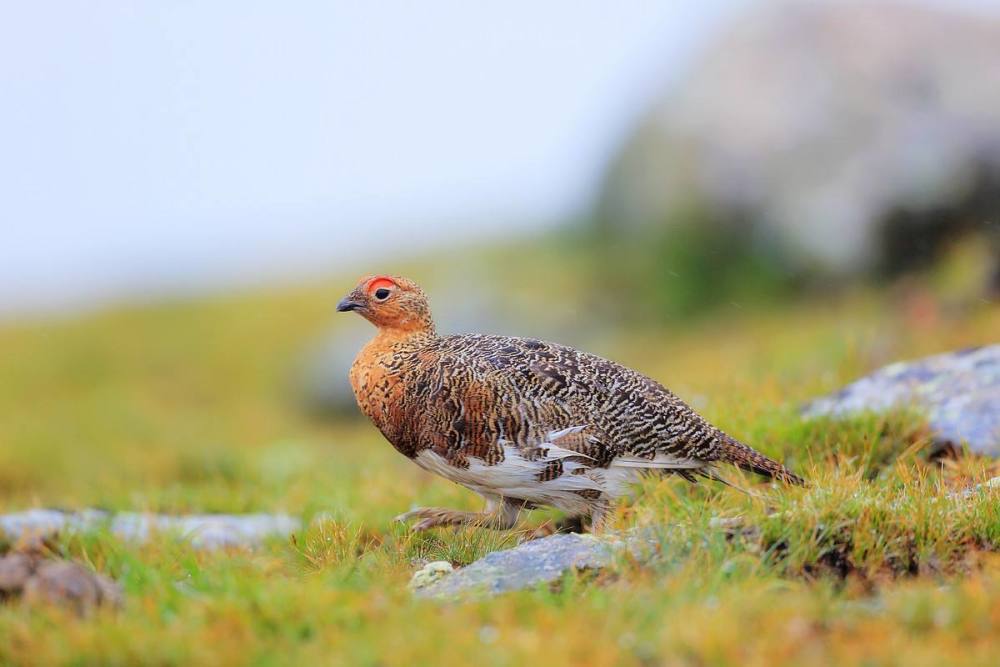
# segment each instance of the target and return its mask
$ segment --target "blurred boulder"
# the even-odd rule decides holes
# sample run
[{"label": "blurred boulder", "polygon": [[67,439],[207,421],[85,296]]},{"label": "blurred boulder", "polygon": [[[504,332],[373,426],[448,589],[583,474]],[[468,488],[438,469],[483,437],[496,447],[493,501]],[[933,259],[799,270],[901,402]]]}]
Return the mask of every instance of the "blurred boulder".
[{"label": "blurred boulder", "polygon": [[929,262],[953,236],[979,230],[999,255],[1000,173],[1000,20],[993,15],[967,15],[913,4],[831,3],[769,3],[758,5],[708,47],[682,80],[672,82],[634,130],[607,172],[596,216],[607,229],[617,234],[678,221],[692,208],[708,210],[711,216],[758,228],[760,238],[776,239],[811,266],[840,273],[863,271],[899,272]]},{"label": "blurred boulder", "polygon": [[829,396],[815,400],[804,409],[805,416],[839,416],[866,411],[880,412],[911,407],[926,415],[938,450],[966,445],[975,453],[1000,457],[1000,344],[932,356],[909,362],[900,362],[884,367]]}]

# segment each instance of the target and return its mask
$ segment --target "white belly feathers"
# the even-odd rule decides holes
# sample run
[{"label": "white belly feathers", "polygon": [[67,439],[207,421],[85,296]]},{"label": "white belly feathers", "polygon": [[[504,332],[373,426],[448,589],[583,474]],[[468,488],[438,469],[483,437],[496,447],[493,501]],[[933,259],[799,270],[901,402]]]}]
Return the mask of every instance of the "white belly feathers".
[{"label": "white belly feathers", "polygon": [[[593,467],[586,456],[553,443],[569,433],[579,432],[584,426],[550,432],[540,446],[545,454],[530,461],[522,455],[522,449],[503,441],[504,460],[493,465],[487,465],[479,459],[470,456],[468,467],[459,467],[451,464],[442,456],[428,449],[419,452],[413,460],[421,467],[466,487],[487,498],[496,499],[502,497],[528,501],[540,505],[552,506],[568,512],[582,513],[587,511],[595,500],[578,491],[598,491],[611,500],[628,495],[633,484],[647,471],[700,468],[703,462],[659,454],[653,459],[623,457],[613,460],[608,468]],[[563,474],[553,479],[541,481],[549,462],[562,459]]]}]

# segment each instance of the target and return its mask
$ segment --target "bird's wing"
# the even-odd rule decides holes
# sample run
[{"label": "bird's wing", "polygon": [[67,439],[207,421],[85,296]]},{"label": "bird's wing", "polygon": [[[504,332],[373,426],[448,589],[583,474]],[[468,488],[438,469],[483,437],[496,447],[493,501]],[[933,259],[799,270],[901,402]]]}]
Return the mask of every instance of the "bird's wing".
[{"label": "bird's wing", "polygon": [[680,400],[656,382],[617,363],[564,346],[529,339],[493,336],[452,336],[445,351],[451,362],[464,369],[464,413],[486,413],[496,435],[526,449],[534,446],[544,434],[563,432],[558,439],[545,438],[558,446],[590,457],[599,467],[614,465],[665,470],[700,467],[702,459],[687,446],[714,435],[715,431]]}]

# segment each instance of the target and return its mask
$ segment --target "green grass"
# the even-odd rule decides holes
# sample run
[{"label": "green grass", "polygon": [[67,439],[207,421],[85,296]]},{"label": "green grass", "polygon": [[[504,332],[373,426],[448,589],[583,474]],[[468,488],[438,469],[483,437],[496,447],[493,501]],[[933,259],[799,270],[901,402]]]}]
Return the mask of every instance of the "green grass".
[{"label": "green grass", "polygon": [[[689,324],[620,332],[600,350],[665,382],[721,427],[784,461],[814,482],[807,490],[773,487],[733,473],[731,477],[762,495],[755,499],[717,484],[648,481],[636,499],[617,509],[615,527],[641,526],[659,536],[661,556],[648,564],[624,560],[607,572],[567,576],[558,586],[496,598],[443,604],[412,599],[406,583],[422,561],[443,559],[462,565],[517,538],[474,529],[411,535],[390,519],[415,504],[477,509],[476,496],[413,467],[361,421],[315,422],[297,407],[291,387],[301,353],[333,320],[330,307],[347,285],[338,284],[112,311],[69,320],[0,328],[0,512],[36,507],[90,507],[165,511],[285,511],[303,517],[308,527],[290,541],[277,540],[255,551],[198,552],[170,535],[136,546],[102,533],[60,536],[59,549],[124,582],[127,610],[77,619],[55,609],[0,605],[0,664],[382,664],[626,664],[994,664],[1000,645],[1000,497],[996,489],[961,501],[948,494],[1000,473],[994,463],[970,457],[931,464],[921,453],[928,432],[914,415],[864,416],[845,422],[799,420],[800,403],[889,361],[993,341],[1000,330],[1000,310],[989,305],[928,320],[916,317],[889,296],[861,293],[750,312],[734,307]],[[547,278],[539,264],[519,274],[527,285]],[[562,297],[574,288],[563,273],[551,279]],[[741,525],[719,528],[714,517],[740,517]],[[341,317],[336,326],[364,326]]]}]

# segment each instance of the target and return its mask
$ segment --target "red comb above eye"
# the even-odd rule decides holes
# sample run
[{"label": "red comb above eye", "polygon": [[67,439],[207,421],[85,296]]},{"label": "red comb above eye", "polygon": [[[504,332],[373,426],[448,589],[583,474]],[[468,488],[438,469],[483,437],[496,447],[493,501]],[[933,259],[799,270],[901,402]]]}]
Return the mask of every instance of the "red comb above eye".
[{"label": "red comb above eye", "polygon": [[394,281],[387,277],[380,276],[371,280],[368,285],[368,291],[371,292],[380,288],[385,288],[394,287],[397,285]]}]

